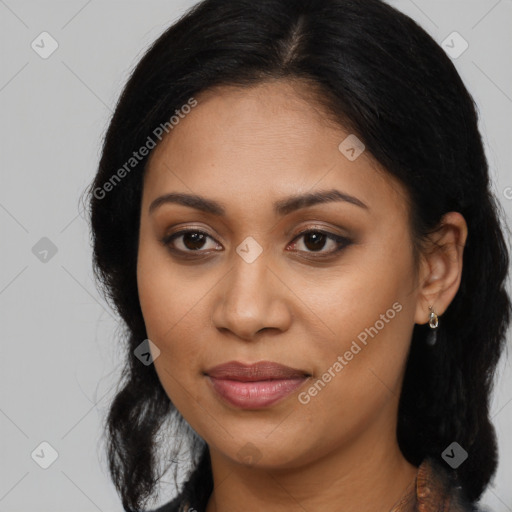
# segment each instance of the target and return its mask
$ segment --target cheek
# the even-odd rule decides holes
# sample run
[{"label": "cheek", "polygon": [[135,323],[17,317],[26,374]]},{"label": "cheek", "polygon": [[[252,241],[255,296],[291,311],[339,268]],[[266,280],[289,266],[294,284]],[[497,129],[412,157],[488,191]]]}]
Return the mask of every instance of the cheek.
[{"label": "cheek", "polygon": [[374,423],[384,410],[390,410],[398,400],[412,332],[412,318],[415,310],[407,308],[399,301],[394,301],[397,293],[379,293],[379,297],[372,297],[372,307],[360,305],[355,308],[351,304],[338,319],[336,340],[327,351],[318,346],[313,349],[317,354],[321,354],[321,364],[317,364],[318,370],[311,383],[298,398],[303,408],[303,414],[324,431],[325,440],[337,438],[342,430],[346,441],[358,435],[361,430]]},{"label": "cheek", "polygon": [[[369,250],[367,246],[354,259],[357,263],[347,264],[344,271],[331,279],[326,294],[317,289],[311,289],[310,300],[331,332],[330,338],[334,340],[322,355],[322,373],[328,381],[329,392],[324,394],[326,400],[330,394],[335,401],[336,392],[350,399],[350,403],[371,404],[373,400],[384,399],[391,391],[398,394],[414,325],[415,303],[411,289],[413,266],[412,256],[406,250],[394,253],[388,244]],[[342,356],[341,363],[337,357]]]},{"label": "cheek", "polygon": [[198,299],[198,292],[194,284],[183,278],[183,271],[177,271],[177,267],[155,237],[150,233],[149,228],[141,229],[137,265],[137,281],[139,300],[148,332],[152,332],[155,337],[164,340],[166,332],[170,331],[180,318],[184,317]]},{"label": "cheek", "polygon": [[201,298],[205,293],[205,286],[200,286],[192,279],[185,278],[182,271],[177,276],[176,265],[172,265],[167,255],[151,241],[147,242],[142,234],[139,250],[137,268],[137,279],[139,299],[148,337],[151,341],[157,345],[164,357],[159,357],[155,362],[157,369],[165,360],[167,364],[196,356],[198,347],[194,344],[200,339],[196,331],[202,327],[190,320],[196,318],[202,307]]},{"label": "cheek", "polygon": [[364,333],[376,324],[380,334],[401,331],[413,322],[410,315],[413,310],[414,294],[411,294],[413,279],[413,264],[412,255],[407,250],[393,251],[391,243],[383,240],[372,243],[372,247],[367,244],[360,246],[344,259],[342,265],[331,272],[322,279],[312,274],[310,279],[302,279],[303,294],[306,298],[308,306],[316,313],[325,330],[342,342],[339,348],[343,350],[343,345],[359,336],[364,339]]},{"label": "cheek", "polygon": [[167,395],[178,410],[189,416],[195,407],[200,407],[201,397],[197,390],[197,379],[200,374],[198,356],[200,352],[201,326],[193,321],[201,310],[200,296],[194,292],[190,285],[180,285],[184,280],[176,279],[176,275],[169,275],[170,265],[153,258],[149,259],[142,249],[139,256],[138,277],[139,298],[148,337],[159,349],[159,355],[154,361],[155,370]]}]

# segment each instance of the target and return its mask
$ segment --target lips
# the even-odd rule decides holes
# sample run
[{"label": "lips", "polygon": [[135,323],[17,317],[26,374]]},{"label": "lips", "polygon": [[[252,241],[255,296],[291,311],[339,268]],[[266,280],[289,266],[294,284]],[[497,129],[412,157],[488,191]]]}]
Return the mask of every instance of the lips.
[{"label": "lips", "polygon": [[269,361],[263,361],[249,365],[234,361],[229,362],[212,368],[205,372],[214,391],[225,401],[239,408],[254,409],[266,407],[280,400],[288,395],[303,384],[311,376],[307,372]]},{"label": "lips", "polygon": [[221,365],[216,366],[205,372],[211,377],[230,380],[236,380],[246,382],[253,382],[265,380],[287,379],[300,378],[308,375],[307,372],[269,361],[263,361],[248,365],[236,361],[232,361]]}]

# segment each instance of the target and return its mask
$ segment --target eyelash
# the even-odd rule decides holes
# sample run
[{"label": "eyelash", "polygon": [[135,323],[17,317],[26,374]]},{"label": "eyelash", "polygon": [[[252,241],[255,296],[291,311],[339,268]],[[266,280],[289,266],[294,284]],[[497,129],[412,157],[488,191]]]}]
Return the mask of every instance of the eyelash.
[{"label": "eyelash", "polygon": [[[296,244],[301,237],[311,233],[315,233],[324,235],[329,239],[337,243],[337,248],[328,252],[312,251],[297,251],[308,254],[318,254],[322,256],[314,256],[318,259],[325,257],[333,256],[347,247],[352,244],[353,241],[343,236],[319,229],[312,229],[310,228],[295,235],[295,236],[290,244]],[[199,249],[195,251],[191,250],[183,251],[172,246],[174,240],[184,235],[192,233],[205,235],[207,237],[214,240],[208,233],[198,229],[187,229],[165,236],[160,240],[162,244],[175,254],[185,257],[191,257],[187,255],[190,254],[207,253],[211,251],[206,251]]]}]

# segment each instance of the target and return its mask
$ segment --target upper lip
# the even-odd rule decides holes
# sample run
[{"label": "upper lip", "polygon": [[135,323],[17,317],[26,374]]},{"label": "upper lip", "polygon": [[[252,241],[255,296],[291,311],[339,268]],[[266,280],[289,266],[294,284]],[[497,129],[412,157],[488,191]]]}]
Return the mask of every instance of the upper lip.
[{"label": "upper lip", "polygon": [[262,361],[252,364],[246,364],[236,361],[229,361],[229,362],[213,367],[205,372],[209,377],[248,382],[252,382],[265,380],[280,379],[302,378],[310,375],[302,370],[290,367],[277,363],[269,361]]}]

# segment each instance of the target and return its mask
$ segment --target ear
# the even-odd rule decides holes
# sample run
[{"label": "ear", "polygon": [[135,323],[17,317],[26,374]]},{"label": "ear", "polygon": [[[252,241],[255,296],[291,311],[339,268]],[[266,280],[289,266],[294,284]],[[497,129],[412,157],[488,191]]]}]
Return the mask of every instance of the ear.
[{"label": "ear", "polygon": [[468,231],[466,222],[463,216],[457,212],[451,212],[444,215],[438,229],[429,236],[427,247],[421,257],[419,280],[418,296],[415,319],[416,324],[424,324],[428,322],[430,311],[428,307],[432,306],[435,312],[440,316],[444,313],[454,298],[459,288],[461,279],[463,263],[463,253],[467,238]]}]

